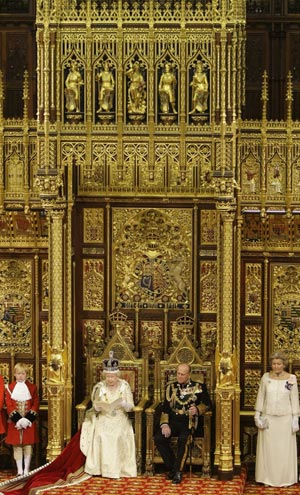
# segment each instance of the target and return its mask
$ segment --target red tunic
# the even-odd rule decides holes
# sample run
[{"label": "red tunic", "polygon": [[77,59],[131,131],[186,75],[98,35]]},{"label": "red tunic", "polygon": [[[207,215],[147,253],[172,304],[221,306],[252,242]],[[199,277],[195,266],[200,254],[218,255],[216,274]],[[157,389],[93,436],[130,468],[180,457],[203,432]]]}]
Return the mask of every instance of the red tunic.
[{"label": "red tunic", "polygon": [[4,380],[2,376],[0,374],[0,434],[4,433],[6,430],[5,412],[3,408],[4,404],[5,389],[4,384]]},{"label": "red tunic", "polygon": [[[17,445],[33,444],[38,442],[38,433],[35,419],[36,419],[39,409],[39,400],[36,385],[33,384],[26,380],[26,384],[31,394],[31,399],[24,401],[17,401],[11,398],[11,394],[13,391],[17,381],[12,382],[8,387],[10,392],[6,389],[5,398],[7,409],[7,413],[9,417],[8,422],[7,435],[5,440],[6,444]],[[19,430],[15,427],[16,419],[18,420],[20,416],[23,417],[27,417],[32,422],[32,426],[25,429]]]}]

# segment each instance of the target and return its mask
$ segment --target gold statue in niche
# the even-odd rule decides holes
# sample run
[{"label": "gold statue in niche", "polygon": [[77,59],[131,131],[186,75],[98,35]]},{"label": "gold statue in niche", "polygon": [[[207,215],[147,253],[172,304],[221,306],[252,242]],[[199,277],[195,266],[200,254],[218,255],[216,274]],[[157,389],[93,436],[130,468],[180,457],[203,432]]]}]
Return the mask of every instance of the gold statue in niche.
[{"label": "gold statue in niche", "polygon": [[209,87],[208,80],[206,74],[203,69],[203,63],[199,60],[196,65],[192,81],[190,85],[192,88],[192,109],[189,114],[192,114],[197,112],[202,113],[208,110],[208,106],[207,102],[209,91],[208,92]]},{"label": "gold statue in niche", "polygon": [[98,91],[98,100],[99,108],[96,112],[107,112],[111,111],[113,107],[113,103],[115,88],[115,82],[113,74],[110,69],[110,65],[107,59],[103,64],[103,69],[96,75],[96,79],[98,83],[99,90]]},{"label": "gold statue in niche", "polygon": [[73,112],[80,113],[80,93],[81,87],[84,83],[81,75],[78,69],[78,62],[73,59],[70,64],[70,69],[67,77],[65,83],[66,108],[68,112]]},{"label": "gold statue in niche", "polygon": [[128,103],[127,107],[128,109],[128,113],[132,113],[145,114],[146,110],[146,83],[143,75],[141,71],[140,64],[137,60],[130,67],[126,74],[130,81],[128,89]]},{"label": "gold statue in niche", "polygon": [[237,357],[236,348],[234,348],[233,353],[229,352],[225,350],[221,354],[217,346],[216,353],[215,362],[217,382],[220,388],[225,388],[233,386],[235,384],[237,375]]},{"label": "gold statue in niche", "polygon": [[67,348],[65,344],[63,349],[59,349],[55,347],[51,347],[48,342],[47,350],[47,354],[48,372],[47,374],[48,382],[55,383],[61,383],[65,382],[66,378],[67,366]]},{"label": "gold statue in niche", "polygon": [[160,109],[162,113],[170,113],[170,106],[171,108],[171,113],[178,114],[175,107],[176,103],[176,99],[175,94],[177,84],[177,80],[172,67],[171,63],[167,62],[165,65],[164,70],[160,78],[159,85]]}]

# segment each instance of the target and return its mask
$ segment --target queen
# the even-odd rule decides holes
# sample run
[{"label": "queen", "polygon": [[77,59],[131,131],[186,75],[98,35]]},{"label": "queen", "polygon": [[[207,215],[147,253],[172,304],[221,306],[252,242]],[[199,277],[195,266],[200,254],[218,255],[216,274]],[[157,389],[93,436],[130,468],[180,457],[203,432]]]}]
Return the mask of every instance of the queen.
[{"label": "queen", "polygon": [[96,384],[91,394],[92,408],[87,411],[82,427],[80,442],[81,451],[87,456],[84,469],[88,474],[110,478],[133,477],[137,476],[134,432],[127,413],[132,410],[134,406],[132,393],[128,382],[120,377],[119,362],[110,351],[109,358],[103,361],[103,371],[104,379]]}]

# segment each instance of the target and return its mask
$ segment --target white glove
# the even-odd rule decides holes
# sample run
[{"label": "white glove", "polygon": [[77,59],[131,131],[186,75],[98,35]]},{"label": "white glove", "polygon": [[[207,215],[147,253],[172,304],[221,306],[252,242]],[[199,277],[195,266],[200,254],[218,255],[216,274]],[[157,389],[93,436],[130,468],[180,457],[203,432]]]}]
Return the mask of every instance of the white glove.
[{"label": "white glove", "polygon": [[122,401],[120,405],[122,405],[120,406],[124,408],[126,412],[129,412],[132,408],[131,403],[130,405],[127,401],[123,400]]},{"label": "white glove", "polygon": [[21,425],[23,429],[26,429],[27,427],[31,427],[32,425],[31,421],[24,417],[19,420]]},{"label": "white glove", "polygon": [[23,418],[19,419],[15,425],[15,427],[18,429],[16,430],[21,430],[22,428],[21,423],[21,419]]},{"label": "white glove", "polygon": [[98,402],[94,402],[93,405],[94,409],[96,412],[100,412],[101,408],[101,407]]},{"label": "white glove", "polygon": [[299,423],[298,416],[293,416],[292,419],[292,432],[295,433],[299,430]]},{"label": "white glove", "polygon": [[260,412],[256,412],[254,417],[255,425],[256,425],[258,429],[264,429],[265,427],[265,426],[262,420],[261,419]]}]

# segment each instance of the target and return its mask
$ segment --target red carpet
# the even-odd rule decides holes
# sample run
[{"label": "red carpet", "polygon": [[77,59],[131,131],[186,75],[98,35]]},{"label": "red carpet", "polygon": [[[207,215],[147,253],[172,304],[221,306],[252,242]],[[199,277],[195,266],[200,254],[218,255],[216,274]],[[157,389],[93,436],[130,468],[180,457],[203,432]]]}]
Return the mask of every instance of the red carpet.
[{"label": "red carpet", "polygon": [[[164,474],[152,476],[142,476],[135,478],[126,479],[126,478],[116,480],[97,477],[91,477],[85,481],[71,486],[65,485],[60,487],[39,488],[35,487],[28,492],[19,491],[17,495],[22,495],[26,493],[37,495],[41,494],[46,495],[100,495],[174,495],[242,495],[245,484],[246,475],[244,469],[241,476],[236,476],[232,481],[222,482],[214,478],[206,479],[201,478],[195,474],[185,473],[181,485],[174,485],[166,479]],[[4,491],[9,495],[17,492]]]},{"label": "red carpet", "polygon": [[256,484],[255,482],[247,482],[245,486],[244,495],[299,495],[300,493],[300,488],[299,484],[292,485],[291,487],[282,488],[272,487],[264,487],[264,486],[260,484]]},{"label": "red carpet", "polygon": [[252,481],[246,481],[247,475],[246,469],[243,468],[240,476],[235,476],[232,481],[220,481],[215,478],[202,478],[195,473],[185,473],[181,484],[174,485],[166,479],[165,474],[158,474],[154,476],[141,476],[134,478],[116,480],[98,477],[90,477],[83,472],[84,458],[79,449],[79,434],[77,433],[71,440],[60,456],[51,463],[32,472],[28,477],[20,478],[14,478],[10,481],[5,481],[9,475],[0,472],[0,494],[11,495],[94,495],[195,495],[300,495],[300,489],[299,484],[286,488],[279,488],[265,487]]}]

